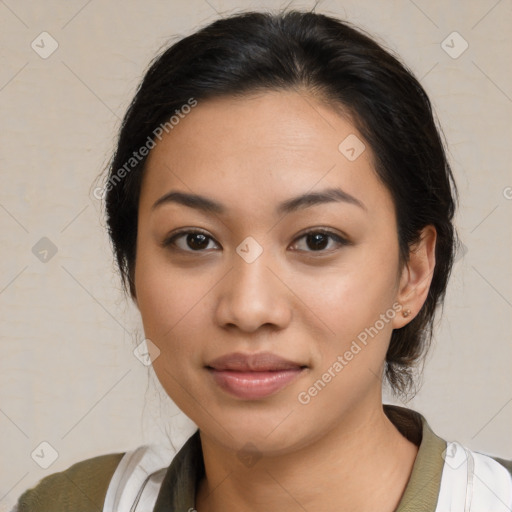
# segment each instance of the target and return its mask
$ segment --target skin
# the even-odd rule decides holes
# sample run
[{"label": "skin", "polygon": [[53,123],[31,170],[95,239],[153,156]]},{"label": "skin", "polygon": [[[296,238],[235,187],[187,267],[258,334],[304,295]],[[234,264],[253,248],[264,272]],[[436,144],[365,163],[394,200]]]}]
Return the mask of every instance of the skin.
[{"label": "skin", "polygon": [[[397,507],[411,473],[418,448],[403,437],[382,411],[382,378],[385,356],[392,332],[414,319],[427,297],[435,262],[435,228],[427,226],[406,267],[399,269],[396,217],[390,193],[376,177],[370,145],[355,161],[349,161],[337,147],[351,133],[364,140],[350,121],[306,92],[278,91],[201,102],[150,152],[141,189],[135,274],[136,300],[146,335],[161,351],[152,364],[162,386],[180,409],[199,426],[206,471],[195,498],[198,512],[323,510],[392,511]],[[246,400],[231,396],[217,386],[204,366],[212,359],[235,351],[250,353],[269,351],[309,367],[297,379],[274,395],[258,400]],[[312,386],[362,332],[398,303],[412,311],[406,319],[398,312],[308,404],[299,403],[297,396]],[[275,205],[296,195],[338,186],[361,201],[367,209],[343,202],[329,202],[277,217]],[[153,203],[170,190],[199,194],[223,203],[229,210],[223,214],[205,213],[180,204],[168,203],[152,210]],[[198,253],[183,235],[173,249],[160,244],[179,228],[198,228],[210,236]],[[319,251],[302,233],[310,228],[327,228],[352,242],[345,246],[329,238]],[[264,251],[254,262],[248,264],[235,250],[247,236],[253,237]],[[251,443],[252,453],[247,453],[246,443]],[[253,456],[250,463],[240,455]]]}]

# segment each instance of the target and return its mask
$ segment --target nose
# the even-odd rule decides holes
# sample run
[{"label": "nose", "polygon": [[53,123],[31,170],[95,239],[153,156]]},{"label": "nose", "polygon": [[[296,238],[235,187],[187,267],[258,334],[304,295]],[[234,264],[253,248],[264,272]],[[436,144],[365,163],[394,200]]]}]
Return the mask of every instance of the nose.
[{"label": "nose", "polygon": [[237,328],[242,331],[249,333],[255,332],[263,326],[277,330],[285,328],[291,320],[291,309],[290,290],[286,285],[283,278],[272,267],[271,257],[265,251],[251,263],[247,261],[237,253],[233,253],[231,270],[219,284],[216,312],[216,320],[219,326],[226,328]]}]

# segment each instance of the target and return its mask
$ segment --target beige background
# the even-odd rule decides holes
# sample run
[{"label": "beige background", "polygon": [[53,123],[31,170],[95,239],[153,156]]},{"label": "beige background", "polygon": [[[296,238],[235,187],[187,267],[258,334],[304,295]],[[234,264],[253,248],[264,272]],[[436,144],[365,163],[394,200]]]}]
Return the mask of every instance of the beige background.
[{"label": "beige background", "polygon": [[[99,201],[92,196],[95,181],[109,157],[120,120],[151,57],[173,37],[181,37],[220,16],[252,8],[278,8],[287,2],[207,0],[166,1],[76,0],[36,2],[0,0],[0,125],[1,186],[0,191],[0,313],[1,329],[0,394],[0,511],[8,510],[22,492],[48,474],[65,469],[75,462],[100,454],[125,451],[148,442],[167,442],[166,429],[178,448],[195,428],[161,392],[152,372],[135,358],[132,350],[144,337],[136,309],[124,299],[114,268]],[[408,405],[424,414],[438,435],[484,452],[512,458],[511,314],[512,310],[511,150],[512,76],[510,65],[512,34],[512,2],[491,0],[448,2],[438,0],[352,1],[321,1],[315,10],[348,19],[373,33],[383,43],[400,54],[422,82],[431,98],[450,145],[450,156],[462,199],[456,222],[467,252],[455,265],[443,317],[438,326],[437,339],[427,363],[423,388]],[[39,467],[30,455],[45,440],[58,452],[58,458],[46,470]],[[440,44],[456,30],[470,46],[459,58],[449,57]],[[30,45],[45,30],[59,43],[56,51],[44,60]],[[58,252],[44,263],[33,254],[33,247],[44,236],[55,245]],[[292,2],[293,6],[312,8],[315,2]]]}]

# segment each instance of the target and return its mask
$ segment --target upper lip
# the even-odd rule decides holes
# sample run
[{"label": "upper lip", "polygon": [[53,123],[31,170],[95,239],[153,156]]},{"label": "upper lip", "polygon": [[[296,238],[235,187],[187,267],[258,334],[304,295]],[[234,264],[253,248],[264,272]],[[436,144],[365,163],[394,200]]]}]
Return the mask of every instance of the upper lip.
[{"label": "upper lip", "polygon": [[251,354],[247,354],[236,352],[219,357],[209,362],[206,367],[218,370],[251,371],[272,371],[293,369],[302,368],[307,366],[284,358],[270,352],[266,352]]}]

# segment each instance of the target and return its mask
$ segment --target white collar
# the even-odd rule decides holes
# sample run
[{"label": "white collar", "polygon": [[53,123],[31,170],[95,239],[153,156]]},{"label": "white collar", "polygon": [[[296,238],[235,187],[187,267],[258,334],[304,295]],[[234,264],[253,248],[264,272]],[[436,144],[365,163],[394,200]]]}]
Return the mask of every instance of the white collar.
[{"label": "white collar", "polygon": [[443,456],[445,461],[442,475],[438,503],[435,512],[510,512],[512,508],[512,477],[509,471],[490,456],[469,450],[457,442],[449,442]]},{"label": "white collar", "polygon": [[[509,471],[491,457],[468,449],[456,442],[449,442],[443,456],[445,460],[442,473],[439,495],[435,512],[510,512],[512,508],[512,477]],[[160,490],[163,479],[174,456],[164,445],[145,445],[125,453],[114,473],[107,491],[103,512],[152,512]],[[410,507],[414,510],[414,504]]]}]

